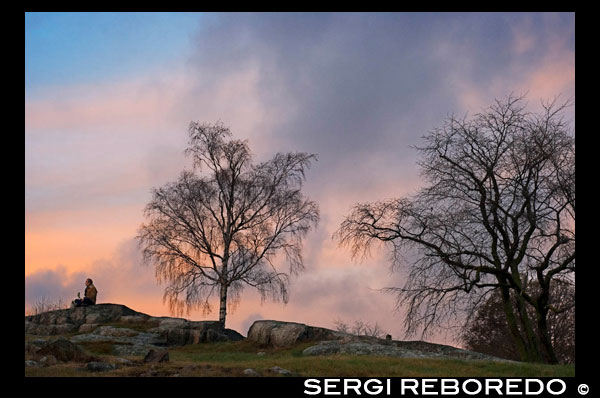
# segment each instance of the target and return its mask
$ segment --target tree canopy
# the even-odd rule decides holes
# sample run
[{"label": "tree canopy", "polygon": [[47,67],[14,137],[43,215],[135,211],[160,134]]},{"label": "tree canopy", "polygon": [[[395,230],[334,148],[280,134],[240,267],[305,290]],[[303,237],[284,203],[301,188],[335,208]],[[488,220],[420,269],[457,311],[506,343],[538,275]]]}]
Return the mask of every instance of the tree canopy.
[{"label": "tree canopy", "polygon": [[[313,154],[301,153],[279,153],[265,163],[253,164],[250,149],[246,141],[231,139],[231,131],[222,125],[191,123],[189,129],[189,145],[185,153],[193,159],[194,170],[184,170],[178,180],[152,190],[152,199],[145,208],[145,215],[148,221],[140,227],[138,238],[143,250],[144,262],[155,265],[158,281],[167,282],[164,299],[169,301],[172,311],[180,313],[186,308],[202,307],[206,313],[211,311],[210,298],[218,293],[220,305],[219,320],[225,324],[228,298],[236,301],[244,287],[249,286],[258,289],[263,298],[282,299],[287,303],[289,275],[303,270],[302,239],[319,221],[318,205],[304,196],[301,190],[306,171],[317,156]],[[280,253],[284,254],[289,266],[289,273],[279,270],[273,260]]]},{"label": "tree canopy", "polygon": [[[558,277],[566,278],[575,272],[575,146],[574,135],[561,113],[570,104],[543,103],[543,112],[527,113],[524,99],[510,96],[471,118],[448,117],[442,127],[436,128],[424,137],[424,145],[417,148],[421,155],[419,163],[425,183],[413,196],[355,205],[335,235],[341,245],[350,247],[354,256],[367,252],[374,243],[383,242],[391,248],[393,270],[405,264],[403,254],[414,253],[414,260],[408,266],[408,276],[404,287],[392,287],[387,290],[398,294],[399,305],[407,304],[406,330],[409,335],[420,329],[424,335],[445,322],[459,319],[462,311],[472,311],[493,288],[500,291],[508,325],[521,358],[525,360],[556,362],[546,323],[553,280]],[[533,280],[540,286],[534,293],[527,288]],[[512,297],[516,300],[517,309],[510,305]],[[529,316],[528,307],[533,308],[535,316]]]}]

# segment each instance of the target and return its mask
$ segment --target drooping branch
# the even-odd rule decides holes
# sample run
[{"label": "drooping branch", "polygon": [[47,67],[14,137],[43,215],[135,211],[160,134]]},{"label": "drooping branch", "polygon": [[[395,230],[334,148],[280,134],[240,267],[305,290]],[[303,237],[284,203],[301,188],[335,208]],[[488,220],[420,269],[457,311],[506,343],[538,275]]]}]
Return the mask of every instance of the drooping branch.
[{"label": "drooping branch", "polygon": [[[538,318],[545,316],[544,308],[552,279],[574,271],[575,257],[574,236],[574,138],[559,114],[569,105],[549,104],[541,114],[527,113],[520,97],[509,97],[469,120],[449,117],[445,124],[424,137],[425,145],[417,148],[422,156],[419,162],[426,185],[411,197],[355,205],[334,236],[341,245],[349,248],[353,256],[367,255],[374,244],[384,244],[392,250],[392,270],[397,270],[402,262],[402,253],[411,252],[417,259],[409,265],[405,287],[387,289],[398,294],[398,302],[408,306],[407,331],[414,332],[420,327],[425,333],[440,324],[441,319],[450,319],[454,309],[463,308],[468,295],[481,295],[492,289],[504,289],[504,293],[513,292],[518,299],[520,322],[527,327],[531,324],[525,305],[538,309]],[[531,291],[528,287],[535,277],[541,290]],[[530,334],[527,339],[532,345],[539,344]],[[548,360],[552,361],[551,348],[547,348]]]},{"label": "drooping branch", "polygon": [[178,181],[153,190],[153,197],[144,212],[148,222],[140,228],[139,239],[146,263],[155,265],[158,279],[169,283],[165,293],[174,308],[192,308],[198,304],[207,310],[209,297],[218,291],[222,299],[220,317],[224,323],[225,303],[230,289],[235,302],[244,286],[254,287],[265,297],[282,298],[287,303],[289,276],[273,265],[273,259],[280,253],[285,254],[292,274],[304,269],[301,253],[303,237],[318,223],[319,215],[318,205],[303,195],[301,190],[306,171],[317,156],[303,153],[278,153],[270,160],[256,165],[252,163],[252,157],[247,142],[229,139],[231,132],[221,124],[211,125],[192,123],[189,130],[190,142],[186,153],[194,160],[194,171],[183,171]]}]

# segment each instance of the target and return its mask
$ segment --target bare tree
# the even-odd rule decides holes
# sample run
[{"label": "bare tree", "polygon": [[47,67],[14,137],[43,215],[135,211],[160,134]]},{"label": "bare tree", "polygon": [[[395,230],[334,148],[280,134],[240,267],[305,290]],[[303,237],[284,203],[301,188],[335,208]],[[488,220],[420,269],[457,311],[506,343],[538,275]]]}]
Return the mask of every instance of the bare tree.
[{"label": "bare tree", "polygon": [[[408,335],[422,329],[423,335],[477,306],[491,289],[499,289],[510,332],[521,360],[556,363],[557,359],[549,337],[547,322],[551,289],[554,278],[575,272],[575,137],[562,116],[562,111],[571,104],[542,103],[544,110],[539,113],[526,113],[523,99],[510,96],[470,119],[450,116],[443,125],[424,137],[425,145],[416,149],[423,155],[419,162],[426,185],[411,197],[355,205],[335,235],[341,245],[349,245],[354,256],[367,253],[374,242],[382,242],[391,246],[392,270],[398,270],[403,261],[401,253],[414,255],[404,287],[386,289],[398,294],[398,306],[409,305],[405,324]],[[532,292],[526,288],[534,280],[540,289]],[[516,301],[516,311],[510,300]],[[531,307],[535,316],[529,316]]]},{"label": "bare tree", "polygon": [[301,191],[306,171],[317,155],[302,153],[278,153],[271,160],[254,165],[247,141],[228,139],[231,135],[229,129],[219,124],[214,125],[191,123],[189,129],[189,146],[185,152],[194,160],[194,170],[182,172],[179,180],[154,190],[152,199],[144,209],[148,222],[140,227],[138,238],[142,248],[144,263],[155,264],[157,280],[168,283],[163,299],[168,300],[172,312],[182,313],[184,308],[202,307],[206,314],[212,310],[208,299],[218,293],[220,303],[219,320],[225,325],[228,300],[235,302],[244,286],[257,288],[263,299],[267,298],[288,300],[287,289],[289,274],[279,271],[273,261],[278,253],[285,254],[291,275],[303,270],[302,239],[319,220],[318,205],[304,196]]}]

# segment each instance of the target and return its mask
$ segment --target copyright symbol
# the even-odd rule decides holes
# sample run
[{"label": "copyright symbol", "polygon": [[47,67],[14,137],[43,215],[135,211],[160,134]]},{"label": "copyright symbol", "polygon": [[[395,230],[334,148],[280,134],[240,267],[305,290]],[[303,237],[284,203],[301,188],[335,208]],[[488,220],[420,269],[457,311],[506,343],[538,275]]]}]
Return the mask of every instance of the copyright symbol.
[{"label": "copyright symbol", "polygon": [[585,395],[589,393],[589,386],[586,384],[580,384],[578,387],[578,391],[580,395]]}]

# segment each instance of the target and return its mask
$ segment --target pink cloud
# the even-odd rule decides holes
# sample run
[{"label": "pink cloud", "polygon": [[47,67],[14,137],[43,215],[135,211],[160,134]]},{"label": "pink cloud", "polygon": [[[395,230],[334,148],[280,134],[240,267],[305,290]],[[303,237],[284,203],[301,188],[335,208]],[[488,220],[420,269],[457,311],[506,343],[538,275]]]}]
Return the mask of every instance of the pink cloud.
[{"label": "pink cloud", "polygon": [[[175,179],[186,163],[181,152],[185,148],[187,124],[193,120],[209,122],[221,120],[230,127],[236,138],[248,139],[259,161],[279,151],[302,150],[316,146],[307,141],[331,134],[332,139],[351,137],[355,126],[335,121],[348,119],[348,107],[328,106],[348,99],[339,97],[346,87],[363,89],[367,88],[329,73],[346,70],[323,67],[338,61],[337,47],[325,46],[301,68],[293,69],[295,60],[282,63],[286,69],[262,60],[271,53],[258,50],[225,72],[217,69],[225,64],[215,49],[213,66],[197,65],[101,86],[92,84],[56,88],[42,96],[26,99],[26,278],[54,270],[55,275],[75,278],[83,270],[94,275],[102,302],[119,302],[152,315],[170,315],[162,300],[163,286],[157,286],[152,267],[141,267],[132,240],[141,221],[150,188]],[[514,52],[506,68],[492,68],[495,74],[482,84],[472,78],[482,61],[476,49],[455,38],[436,40],[428,62],[440,66],[440,76],[418,75],[423,79],[439,80],[440,90],[429,91],[414,100],[428,110],[417,116],[390,110],[382,113],[390,118],[374,126],[390,129],[379,137],[382,146],[370,152],[357,147],[349,156],[340,154],[335,144],[319,140],[330,160],[316,163],[307,175],[306,193],[320,204],[322,219],[318,229],[308,235],[304,249],[307,272],[292,279],[289,304],[262,302],[255,292],[247,288],[236,310],[228,317],[228,326],[245,334],[249,323],[256,318],[288,320],[332,328],[334,319],[376,321],[397,338],[402,331],[402,314],[394,314],[394,297],[379,293],[378,288],[402,285],[401,275],[389,275],[385,250],[374,250],[371,257],[358,264],[330,238],[354,203],[408,195],[421,183],[411,154],[406,149],[414,134],[423,134],[448,112],[477,111],[511,91],[529,91],[531,98],[554,96],[557,92],[574,93],[574,55],[565,41],[555,36],[540,58],[525,62],[525,56],[542,45],[526,23],[515,27],[509,48]],[[463,109],[440,109],[440,104],[427,97],[440,95],[457,101]],[[389,100],[374,104],[365,114],[375,113],[383,105],[394,108],[399,97],[387,94]],[[194,310],[190,319],[216,319],[216,313],[205,316]],[[394,58],[400,65],[413,59],[409,51],[406,58]],[[386,79],[404,78],[395,69]],[[313,95],[305,102],[293,95]],[[357,144],[370,144],[370,139],[355,139]],[[343,45],[347,36],[340,34],[335,36]],[[360,65],[364,57],[349,59]],[[289,136],[281,127],[294,131]],[[307,129],[308,138],[299,139]]]},{"label": "pink cloud", "polygon": [[25,105],[26,121],[26,129],[77,129],[80,133],[82,129],[93,131],[97,128],[118,127],[122,129],[134,127],[143,128],[155,127],[163,121],[165,112],[170,110],[169,104],[184,90],[188,83],[186,75],[176,73],[165,76],[147,76],[131,81],[123,81],[105,85],[82,84],[66,87],[57,87],[33,99],[27,99]]},{"label": "pink cloud", "polygon": [[566,53],[564,58],[556,59],[543,65],[528,76],[521,82],[520,86],[524,89],[529,89],[529,98],[536,99],[543,99],[545,100],[552,99],[557,95],[562,94],[562,98],[565,100],[570,96],[574,95],[575,73],[574,57]]}]

